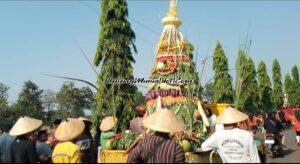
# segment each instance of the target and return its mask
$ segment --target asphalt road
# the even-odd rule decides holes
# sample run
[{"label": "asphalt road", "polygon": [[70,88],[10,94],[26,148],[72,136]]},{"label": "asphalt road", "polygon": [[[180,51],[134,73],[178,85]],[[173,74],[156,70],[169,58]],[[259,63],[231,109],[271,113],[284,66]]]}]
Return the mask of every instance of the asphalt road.
[{"label": "asphalt road", "polygon": [[285,143],[287,147],[284,151],[284,155],[283,157],[279,157],[274,159],[269,158],[267,159],[267,163],[300,163],[300,146],[297,146],[295,136],[296,135],[292,128],[291,128],[285,131],[286,140],[285,138]]}]

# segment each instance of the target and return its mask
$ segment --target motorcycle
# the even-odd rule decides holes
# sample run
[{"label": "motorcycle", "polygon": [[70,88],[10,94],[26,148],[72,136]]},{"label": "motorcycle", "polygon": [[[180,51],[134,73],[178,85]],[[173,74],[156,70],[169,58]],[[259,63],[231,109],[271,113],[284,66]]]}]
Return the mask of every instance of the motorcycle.
[{"label": "motorcycle", "polygon": [[265,141],[267,152],[270,156],[273,159],[277,157],[279,157],[283,155],[283,147],[280,142],[280,136],[275,136],[274,134],[268,133],[267,132]]}]

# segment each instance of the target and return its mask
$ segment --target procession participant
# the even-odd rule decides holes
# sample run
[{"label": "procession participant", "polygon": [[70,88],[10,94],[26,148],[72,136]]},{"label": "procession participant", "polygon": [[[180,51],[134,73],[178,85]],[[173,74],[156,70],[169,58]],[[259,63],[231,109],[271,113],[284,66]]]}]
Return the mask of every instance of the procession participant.
[{"label": "procession participant", "polygon": [[78,119],[71,119],[73,120],[68,120],[61,122],[61,123],[57,128],[55,132],[55,137],[58,142],[59,140],[59,142],[55,147],[53,151],[52,158],[52,162],[55,163],[80,163],[82,162],[81,158],[80,149],[75,143],[76,137],[78,137],[84,130],[85,125],[83,121]]},{"label": "procession participant", "polygon": [[54,127],[50,130],[50,134],[48,136],[48,142],[51,147],[54,148],[58,142],[55,138],[55,132],[57,128],[61,122],[61,119],[57,119],[53,122],[52,126]]},{"label": "procession participant", "polygon": [[[210,108],[206,108],[204,111],[209,121],[209,127],[206,128],[209,128],[209,132],[211,133],[215,131],[215,130],[219,130],[223,128],[223,125],[221,124],[216,124],[216,115],[212,113],[212,112]],[[193,126],[199,126],[199,123],[203,121],[201,116],[198,110],[195,110],[194,113],[194,123],[195,125]],[[204,126],[206,126],[203,123],[201,124]]]},{"label": "procession participant", "polygon": [[212,111],[210,108],[206,108],[205,111],[206,114],[210,122],[210,128],[212,132],[215,128],[216,122],[216,116]]},{"label": "procession participant", "polygon": [[48,138],[48,134],[47,129],[42,129],[41,127],[41,130],[39,130],[37,137],[38,138],[36,142],[36,150],[39,157],[40,164],[41,163],[49,163],[51,159],[52,151],[51,147],[46,142]]},{"label": "procession participant", "polygon": [[136,112],[138,116],[139,117],[133,118],[130,122],[130,130],[134,132],[135,134],[139,135],[143,133],[143,130],[141,126],[144,114],[146,113],[146,108],[142,106],[138,106],[137,108],[136,106]]},{"label": "procession participant", "polygon": [[248,116],[237,110],[231,107],[227,107],[217,118],[217,123],[223,124],[225,129],[217,131],[210,136],[201,146],[201,151],[208,151],[216,148],[221,158],[224,163],[260,163],[260,161],[258,153],[257,148],[254,142],[254,138],[252,133],[248,131],[244,130],[238,128],[238,123],[246,120]]},{"label": "procession participant", "polygon": [[12,162],[11,157],[11,153],[10,148],[12,143],[15,139],[16,138],[8,134],[11,127],[11,126],[7,125],[9,124],[4,124],[2,128],[3,133],[0,137],[0,163],[10,163]]},{"label": "procession participant", "polygon": [[279,113],[280,112],[276,112],[275,115],[275,122],[277,126],[280,131],[279,134],[280,132],[280,142],[283,147],[286,148],[285,143],[285,137],[284,133],[285,125],[284,127],[285,123],[281,120]]},{"label": "procession participant", "polygon": [[137,144],[131,151],[128,156],[128,163],[185,163],[185,157],[183,149],[177,142],[169,137],[169,133],[178,133],[182,132],[186,129],[186,125],[181,120],[176,117],[175,113],[167,109],[162,109],[157,111],[151,115],[145,118],[142,123],[143,127],[155,131],[154,135],[146,137]]},{"label": "procession participant", "polygon": [[85,125],[85,127],[83,133],[77,137],[76,142],[76,146],[77,144],[80,148],[80,151],[82,155],[82,163],[91,163],[95,162],[94,159],[94,150],[92,136],[90,131],[91,129],[92,122],[85,118],[81,117],[78,118],[78,119],[83,121]]},{"label": "procession participant", "polygon": [[268,115],[267,119],[265,119],[264,124],[265,129],[267,133],[270,133],[275,135],[276,136],[282,137],[281,136],[281,132],[283,129],[283,128],[280,122],[276,119],[275,114],[274,112],[270,112]]},{"label": "procession participant", "polygon": [[38,155],[36,151],[36,144],[32,139],[35,130],[39,128],[42,124],[42,122],[43,121],[28,117],[24,116],[26,117],[20,117],[14,125],[10,131],[9,134],[13,136],[17,136],[14,142],[12,143],[11,148],[11,154],[12,162],[15,163],[37,163],[38,161]]},{"label": "procession participant", "polygon": [[113,116],[109,116],[109,117],[104,118],[101,123],[100,126],[101,133],[100,138],[100,143],[101,147],[105,147],[110,137],[114,136],[116,134],[115,129],[115,128],[117,124],[118,120],[117,118]]},{"label": "procession participant", "polygon": [[254,115],[255,114],[251,113],[248,115],[248,123],[251,129],[254,130],[258,130],[258,126],[257,119]]}]

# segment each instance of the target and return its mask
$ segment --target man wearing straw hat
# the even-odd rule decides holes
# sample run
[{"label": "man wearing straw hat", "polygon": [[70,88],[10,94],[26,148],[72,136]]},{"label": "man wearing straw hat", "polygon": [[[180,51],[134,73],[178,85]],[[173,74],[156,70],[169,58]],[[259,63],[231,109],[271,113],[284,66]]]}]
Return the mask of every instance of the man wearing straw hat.
[{"label": "man wearing straw hat", "polygon": [[217,123],[224,124],[224,130],[219,130],[214,133],[203,143],[201,147],[202,151],[208,151],[216,148],[218,152],[224,163],[260,163],[260,161],[256,145],[255,146],[253,134],[250,132],[245,130],[239,129],[237,123],[244,121],[249,117],[247,115],[231,107],[227,107],[217,118]]},{"label": "man wearing straw hat", "polygon": [[75,143],[76,137],[78,137],[84,130],[85,125],[83,121],[78,119],[68,119],[70,120],[63,121],[58,127],[55,132],[55,137],[59,142],[55,147],[53,151],[52,158],[52,162],[55,163],[81,163],[82,161],[81,162],[80,148]]},{"label": "man wearing straw hat", "polygon": [[128,160],[129,163],[185,163],[185,158],[183,148],[174,140],[170,139],[169,133],[177,133],[182,132],[186,129],[186,125],[181,120],[176,117],[175,113],[167,109],[162,109],[149,116],[142,120],[142,125],[146,128],[155,131],[154,135],[147,137],[138,143],[136,147],[129,153]]},{"label": "man wearing straw hat", "polygon": [[39,128],[42,124],[42,121],[28,117],[23,117],[19,118],[10,131],[9,134],[13,136],[17,136],[15,141],[12,143],[11,148],[11,153],[12,162],[15,163],[37,163],[38,159],[38,155],[36,151],[36,144],[32,139],[33,134],[35,130]]}]

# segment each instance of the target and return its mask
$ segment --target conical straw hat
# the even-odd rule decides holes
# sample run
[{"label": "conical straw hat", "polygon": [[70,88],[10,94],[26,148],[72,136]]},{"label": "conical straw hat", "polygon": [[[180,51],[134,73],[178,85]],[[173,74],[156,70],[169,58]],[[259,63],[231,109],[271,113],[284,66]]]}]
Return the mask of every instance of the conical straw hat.
[{"label": "conical straw hat", "polygon": [[104,132],[108,131],[114,128],[115,128],[116,125],[118,121],[117,117],[111,116],[104,118],[101,123],[100,126],[100,130]]},{"label": "conical straw hat", "polygon": [[217,118],[217,121],[215,121],[219,124],[231,124],[241,122],[247,119],[248,117],[247,115],[239,111],[234,108],[230,107],[229,107],[225,109],[224,110]]},{"label": "conical straw hat", "polygon": [[33,131],[37,129],[42,125],[42,121],[40,120],[28,117],[24,116],[26,117],[20,117],[14,125],[10,131],[9,134],[13,136],[19,136],[25,134],[26,134]]},{"label": "conical straw hat", "polygon": [[144,127],[155,131],[169,133],[183,132],[186,128],[186,126],[182,120],[176,117],[175,113],[170,110],[166,109],[162,109],[157,111],[151,115],[143,119],[142,124]]},{"label": "conical straw hat", "polygon": [[83,121],[78,119],[72,119],[72,118],[65,121],[63,121],[58,127],[55,132],[55,138],[59,141],[69,141],[75,138],[80,135],[83,131],[85,126]]}]

